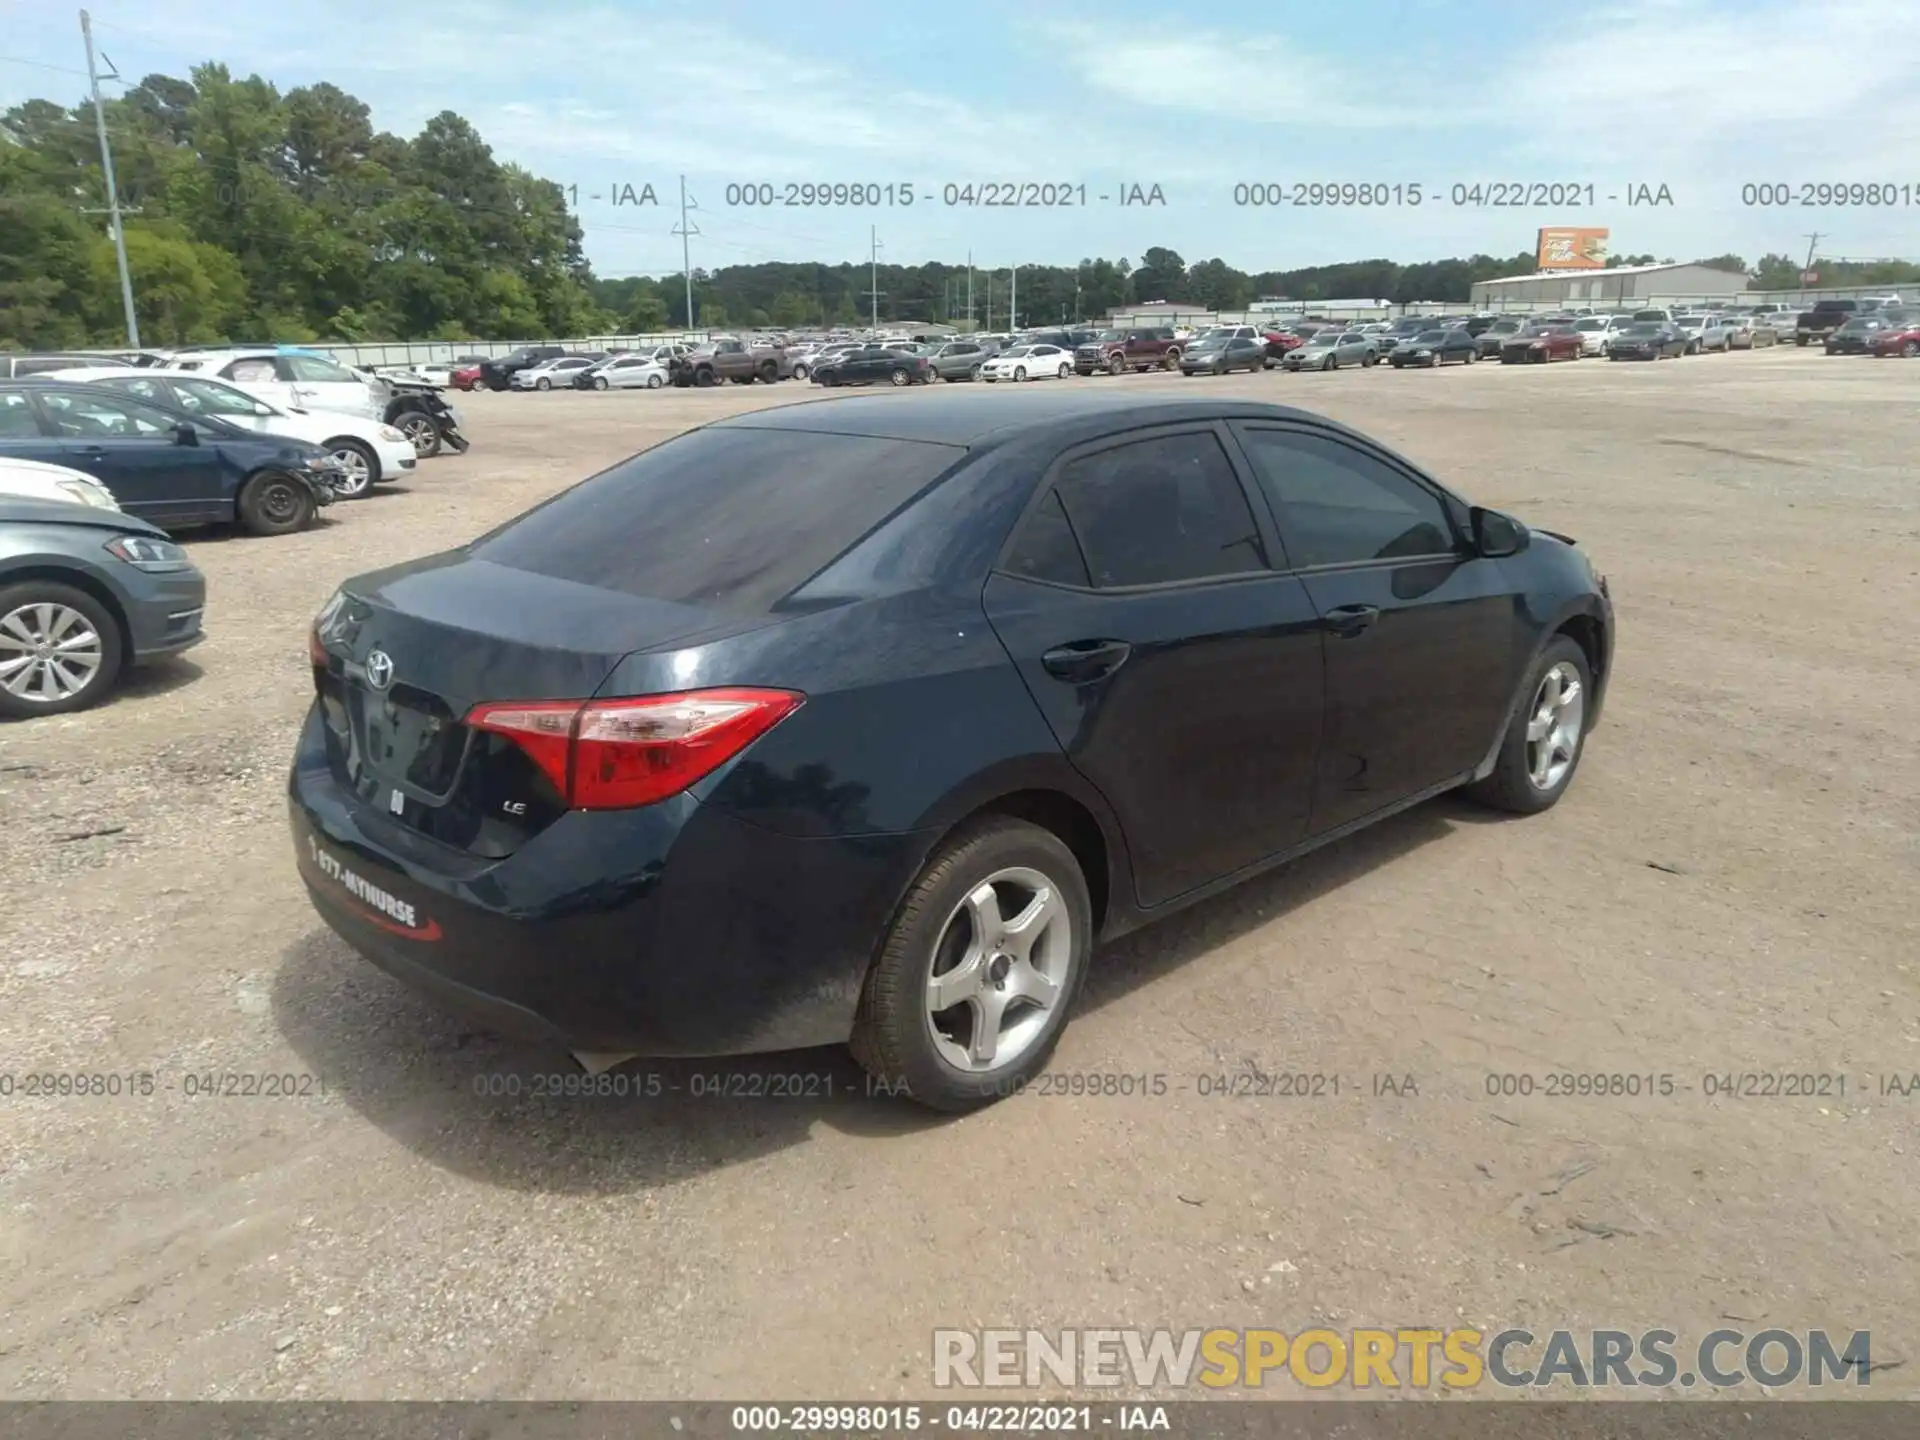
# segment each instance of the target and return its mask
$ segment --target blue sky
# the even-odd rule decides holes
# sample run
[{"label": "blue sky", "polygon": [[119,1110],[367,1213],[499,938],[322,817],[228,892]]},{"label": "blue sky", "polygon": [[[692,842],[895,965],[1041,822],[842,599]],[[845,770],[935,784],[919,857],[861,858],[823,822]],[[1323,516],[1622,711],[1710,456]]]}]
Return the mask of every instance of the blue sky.
[{"label": "blue sky", "polygon": [[[98,44],[129,79],[216,58],[287,88],[328,78],[370,103],[377,126],[407,135],[444,107],[471,119],[498,154],[577,190],[589,256],[600,274],[677,272],[678,175],[699,205],[693,263],[865,259],[876,226],[884,260],[972,259],[982,267],[1139,255],[1151,244],[1256,270],[1382,256],[1405,261],[1530,249],[1539,225],[1606,225],[1615,250],[1688,258],[1726,252],[1803,254],[1815,229],[1828,256],[1920,255],[1920,0],[1639,0],[1564,6],[1503,0],[1352,0],[1340,5],[1265,3],[913,3],[573,0],[91,0]],[[39,0],[0,0],[0,106],[32,96],[77,100],[85,84],[76,12]],[[1236,183],[1420,183],[1423,204],[1361,209],[1236,206]],[[730,206],[728,186],[763,181],[913,185],[916,203],[875,208]],[[1904,208],[1758,208],[1741,203],[1747,182],[1878,181],[1909,186]],[[1086,185],[1086,207],[988,210],[944,203],[946,186],[998,181]],[[1452,187],[1514,181],[1595,187],[1593,205],[1494,209],[1451,202]],[[1129,185],[1160,186],[1166,205],[1123,207],[1110,198]],[[659,208],[612,204],[619,187],[653,185]],[[1630,186],[1668,187],[1672,205],[1629,206]],[[1826,63],[1834,57],[1877,57],[1864,70]]]}]

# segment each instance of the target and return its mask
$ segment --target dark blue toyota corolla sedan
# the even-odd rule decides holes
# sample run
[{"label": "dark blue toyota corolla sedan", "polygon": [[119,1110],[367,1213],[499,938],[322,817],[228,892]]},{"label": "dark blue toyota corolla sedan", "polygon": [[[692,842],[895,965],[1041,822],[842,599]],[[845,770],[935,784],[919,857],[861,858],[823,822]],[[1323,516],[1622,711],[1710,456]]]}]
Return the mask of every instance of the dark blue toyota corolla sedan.
[{"label": "dark blue toyota corolla sedan", "polygon": [[463,548],[349,580],[318,616],[311,640],[315,695],[289,784],[296,859],[322,917],[373,963],[508,1032],[543,1034],[579,1051],[701,1056],[846,1042],[876,1077],[931,1106],[961,1110],[1007,1093],[1047,1063],[1093,957],[1094,944],[1450,788],[1514,813],[1544,811],[1570,784],[1611,674],[1614,625],[1606,584],[1571,540],[1472,505],[1408,461],[1349,429],[1296,409],[1217,398],[956,391],[813,402],[733,417],[676,438],[583,482]]}]

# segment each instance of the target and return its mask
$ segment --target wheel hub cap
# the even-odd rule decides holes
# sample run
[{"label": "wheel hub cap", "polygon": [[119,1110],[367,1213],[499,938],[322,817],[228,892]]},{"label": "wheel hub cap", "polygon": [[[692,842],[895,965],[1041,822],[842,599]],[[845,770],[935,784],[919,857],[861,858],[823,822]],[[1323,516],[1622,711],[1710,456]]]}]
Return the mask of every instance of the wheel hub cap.
[{"label": "wheel hub cap", "polygon": [[0,617],[0,686],[19,700],[48,704],[70,698],[93,682],[105,661],[102,640],[85,616],[75,609],[55,603],[35,603],[20,607]]},{"label": "wheel hub cap", "polygon": [[1006,1068],[1039,1041],[1046,1032],[1067,980],[1073,947],[1072,922],[1058,888],[1046,875],[1026,867],[1012,867],[993,874],[974,888],[951,913],[936,946],[926,986],[924,1008],[929,1031],[941,1058],[958,1070],[977,1073]]},{"label": "wheel hub cap", "polygon": [[1585,696],[1579,673],[1571,663],[1561,662],[1552,667],[1543,678],[1532,703],[1527,730],[1527,764],[1532,785],[1544,791],[1558,787],[1574,763],[1582,736]]}]

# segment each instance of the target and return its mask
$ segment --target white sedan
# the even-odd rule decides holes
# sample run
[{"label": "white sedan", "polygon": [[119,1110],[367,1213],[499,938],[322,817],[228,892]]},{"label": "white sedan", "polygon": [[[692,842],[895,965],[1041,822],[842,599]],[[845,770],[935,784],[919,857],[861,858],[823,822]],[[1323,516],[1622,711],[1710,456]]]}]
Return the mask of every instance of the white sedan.
[{"label": "white sedan", "polygon": [[1017,345],[987,361],[980,367],[979,378],[989,382],[1007,380],[1018,382],[1034,379],[1053,378],[1066,379],[1073,373],[1072,355],[1060,346],[1042,343],[1038,344]]},{"label": "white sedan", "polygon": [[343,499],[361,497],[375,484],[414,472],[419,464],[415,447],[403,432],[378,420],[341,411],[309,411],[284,408],[229,383],[197,374],[162,368],[88,368],[56,372],[51,378],[90,383],[121,390],[151,403],[195,417],[210,416],[258,433],[282,435],[316,444],[330,452],[347,480],[338,490]]},{"label": "white sedan", "polygon": [[1574,321],[1574,327],[1581,335],[1583,356],[1605,355],[1612,337],[1624,326],[1634,322],[1617,316],[1589,316]]},{"label": "white sedan", "polygon": [[510,390],[536,390],[569,389],[580,373],[598,363],[592,357],[578,356],[562,356],[524,370],[514,372],[509,381]]},{"label": "white sedan", "polygon": [[108,488],[92,476],[64,466],[22,459],[0,458],[0,496],[23,499],[82,504],[117,511],[121,508]]},{"label": "white sedan", "polygon": [[617,356],[601,362],[584,372],[590,388],[597,390],[635,388],[658,389],[670,382],[666,366],[653,356],[634,354]]}]

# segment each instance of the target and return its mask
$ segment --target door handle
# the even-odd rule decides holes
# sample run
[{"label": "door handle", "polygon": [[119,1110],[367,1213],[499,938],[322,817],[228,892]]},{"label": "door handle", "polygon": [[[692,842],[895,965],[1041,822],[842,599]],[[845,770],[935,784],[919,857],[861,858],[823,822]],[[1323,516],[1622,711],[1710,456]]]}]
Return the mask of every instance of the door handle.
[{"label": "door handle", "polygon": [[1113,673],[1131,654],[1131,645],[1125,641],[1096,639],[1079,641],[1053,648],[1042,656],[1042,665],[1051,674],[1074,685],[1088,684],[1105,678]]},{"label": "door handle", "polygon": [[1337,607],[1327,612],[1322,618],[1326,628],[1338,637],[1348,638],[1360,635],[1372,626],[1379,617],[1380,611],[1378,607],[1364,604],[1354,604]]}]

